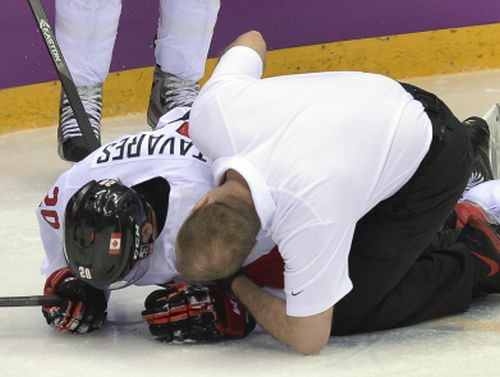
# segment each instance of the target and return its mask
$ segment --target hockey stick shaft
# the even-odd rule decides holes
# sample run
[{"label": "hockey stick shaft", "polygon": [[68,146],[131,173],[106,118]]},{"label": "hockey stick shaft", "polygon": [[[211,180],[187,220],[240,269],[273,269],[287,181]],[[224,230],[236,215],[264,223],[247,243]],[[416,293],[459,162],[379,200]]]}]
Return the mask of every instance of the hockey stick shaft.
[{"label": "hockey stick shaft", "polygon": [[85,110],[69,70],[46,15],[40,0],[28,0],[29,5],[37,23],[38,28],[42,36],[64,91],[68,99],[70,105],[74,113],[83,137],[91,152],[100,146],[97,138],[93,133],[88,116]]},{"label": "hockey stick shaft", "polygon": [[58,296],[53,296],[36,295],[32,296],[20,296],[4,297],[0,297],[0,307],[14,307],[37,306],[58,306],[62,304],[65,300]]}]

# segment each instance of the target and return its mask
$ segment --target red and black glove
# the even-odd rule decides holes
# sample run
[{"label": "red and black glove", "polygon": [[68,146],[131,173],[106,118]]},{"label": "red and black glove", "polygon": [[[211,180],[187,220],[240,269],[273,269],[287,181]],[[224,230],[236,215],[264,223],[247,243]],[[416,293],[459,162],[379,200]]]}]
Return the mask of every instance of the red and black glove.
[{"label": "red and black glove", "polygon": [[249,334],[255,327],[255,321],[243,305],[230,293],[225,291],[215,284],[186,283],[168,284],[165,289],[157,290],[151,293],[145,300],[145,309],[142,313],[144,319],[148,322],[151,333],[159,340],[165,342],[188,342],[220,340],[230,338],[242,338]]},{"label": "red and black glove", "polygon": [[60,331],[69,332],[79,334],[91,332],[101,327],[106,318],[107,300],[104,292],[75,277],[69,268],[63,268],[52,273],[48,278],[45,284],[44,291],[44,295],[56,295],[67,300],[61,306],[43,306],[42,312],[48,324]]}]

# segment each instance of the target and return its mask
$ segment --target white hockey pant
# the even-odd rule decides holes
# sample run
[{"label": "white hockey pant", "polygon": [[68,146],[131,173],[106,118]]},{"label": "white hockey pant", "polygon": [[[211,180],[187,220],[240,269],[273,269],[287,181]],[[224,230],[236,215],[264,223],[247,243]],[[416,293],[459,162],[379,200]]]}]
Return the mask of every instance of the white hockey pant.
[{"label": "white hockey pant", "polygon": [[[108,74],[122,7],[122,0],[56,0],[56,22],[55,29],[57,39],[76,85],[85,86],[103,82]],[[186,80],[199,80],[203,75],[207,56],[221,0],[160,0],[160,16],[158,25],[155,55],[156,63],[160,65],[163,71],[172,73]]]}]

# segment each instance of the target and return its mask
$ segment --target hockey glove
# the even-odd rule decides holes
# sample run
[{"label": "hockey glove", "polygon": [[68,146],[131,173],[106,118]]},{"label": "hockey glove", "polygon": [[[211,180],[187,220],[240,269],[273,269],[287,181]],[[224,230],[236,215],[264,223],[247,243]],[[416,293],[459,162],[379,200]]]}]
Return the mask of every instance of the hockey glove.
[{"label": "hockey glove", "polygon": [[207,341],[220,340],[230,338],[242,338],[249,334],[255,327],[255,322],[244,306],[230,293],[213,284],[185,283],[169,284],[165,289],[154,291],[146,298],[145,309],[142,313],[144,319],[148,322],[151,333],[160,341],[181,343],[186,342]]},{"label": "hockey glove", "polygon": [[75,333],[79,334],[91,332],[100,328],[106,318],[107,300],[104,291],[98,289],[76,278],[69,268],[63,268],[52,273],[48,278],[45,284],[44,295],[56,295],[67,300],[60,306],[43,306],[42,312],[48,324],[60,331]]}]

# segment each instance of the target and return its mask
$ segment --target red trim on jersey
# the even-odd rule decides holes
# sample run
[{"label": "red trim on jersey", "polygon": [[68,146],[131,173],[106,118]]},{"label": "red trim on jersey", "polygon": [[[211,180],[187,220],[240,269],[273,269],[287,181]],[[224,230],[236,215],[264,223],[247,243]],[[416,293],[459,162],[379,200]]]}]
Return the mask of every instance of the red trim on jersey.
[{"label": "red trim on jersey", "polygon": [[189,123],[190,122],[186,121],[175,131],[178,133],[182,135],[183,136],[190,138],[189,131]]},{"label": "red trim on jersey", "polygon": [[244,274],[253,282],[261,287],[265,286],[283,289],[284,285],[284,262],[276,246],[269,253],[261,257],[247,266],[243,268]]}]

